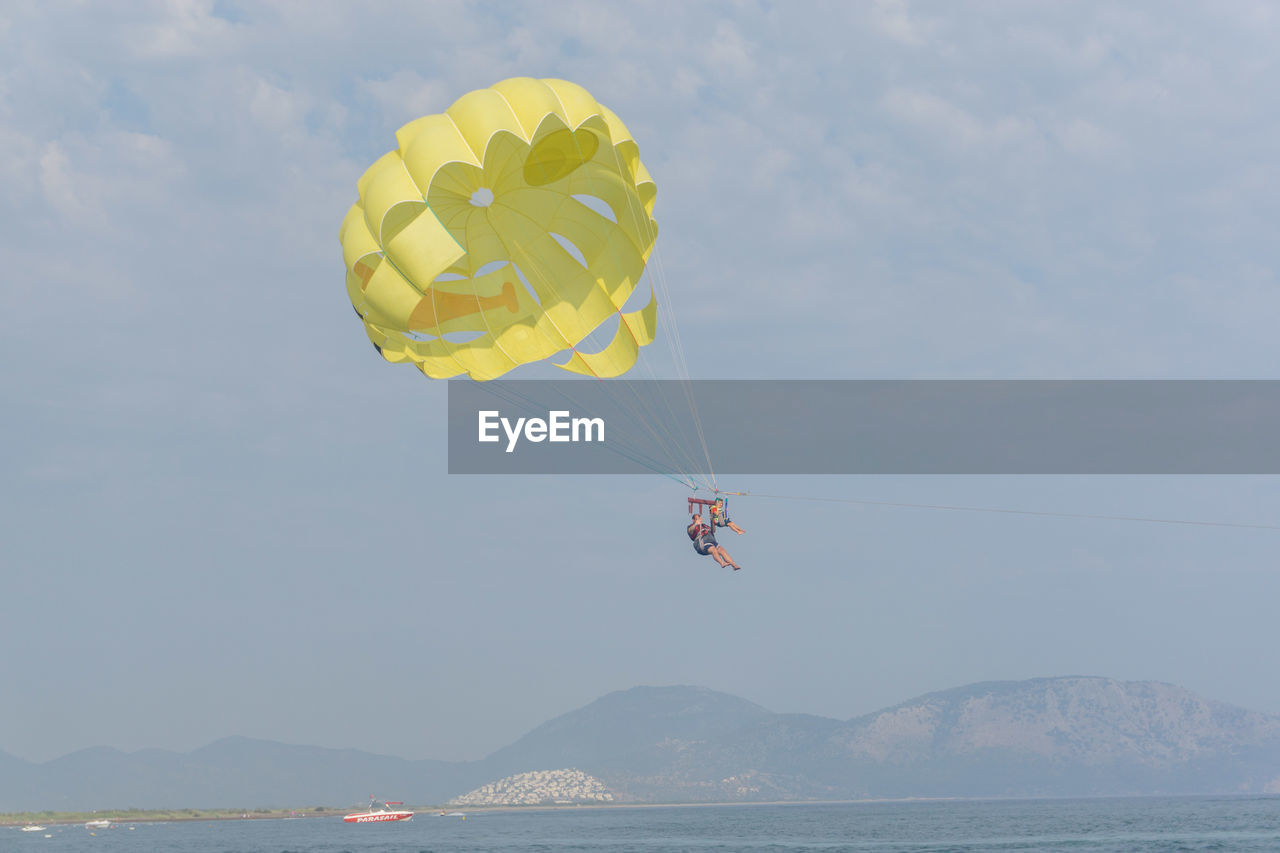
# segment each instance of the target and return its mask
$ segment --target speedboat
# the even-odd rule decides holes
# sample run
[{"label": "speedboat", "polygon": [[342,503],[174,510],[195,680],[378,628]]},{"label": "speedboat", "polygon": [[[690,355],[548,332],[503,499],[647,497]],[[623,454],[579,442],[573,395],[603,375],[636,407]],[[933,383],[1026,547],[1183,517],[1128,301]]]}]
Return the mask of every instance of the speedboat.
[{"label": "speedboat", "polygon": [[85,828],[89,829],[106,828],[111,828],[111,821],[108,819],[93,819],[95,820],[90,820],[85,823]]},{"label": "speedboat", "polygon": [[409,820],[413,817],[414,812],[402,809],[393,809],[392,806],[403,806],[403,802],[388,801],[384,803],[375,800],[371,797],[370,807],[365,811],[346,815],[343,819],[345,823],[365,823]]},{"label": "speedboat", "polygon": [[25,832],[29,832],[44,831],[47,827],[36,825],[26,825],[21,827],[21,831]]}]

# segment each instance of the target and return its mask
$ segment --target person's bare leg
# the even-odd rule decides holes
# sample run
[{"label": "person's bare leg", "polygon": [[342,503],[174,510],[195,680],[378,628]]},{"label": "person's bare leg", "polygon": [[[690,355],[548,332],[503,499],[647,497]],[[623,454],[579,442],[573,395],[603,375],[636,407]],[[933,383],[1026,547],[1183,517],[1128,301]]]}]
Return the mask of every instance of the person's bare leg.
[{"label": "person's bare leg", "polygon": [[723,557],[722,566],[730,567],[736,570],[741,568],[732,558],[723,546],[718,546],[718,553],[717,558]]},{"label": "person's bare leg", "polygon": [[746,532],[735,523],[730,521],[731,522],[727,522],[727,526],[736,533],[740,535]]}]

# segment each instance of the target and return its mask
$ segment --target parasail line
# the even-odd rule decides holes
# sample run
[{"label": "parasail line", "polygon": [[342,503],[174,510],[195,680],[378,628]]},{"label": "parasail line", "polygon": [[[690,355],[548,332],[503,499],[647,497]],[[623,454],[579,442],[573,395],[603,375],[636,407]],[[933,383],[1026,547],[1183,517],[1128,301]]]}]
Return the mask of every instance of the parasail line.
[{"label": "parasail line", "polygon": [[1280,525],[1275,525],[1133,516],[1028,510],[1003,508],[879,501],[844,498],[832,498],[786,495],[764,494],[752,492],[723,492],[728,494],[770,499],[854,504],[872,506],[1009,514],[1094,520],[1103,520],[1250,529],[1280,530]]},{"label": "parasail line", "polygon": [[[627,212],[637,233],[643,233],[647,238],[653,264],[646,262],[645,268],[661,297],[658,301],[658,310],[667,316],[668,342],[681,386],[684,391],[707,465],[708,484],[713,490],[717,485],[701,420],[689,384],[689,376],[672,304],[670,290],[667,286],[651,218],[637,198],[629,193],[624,195]],[[610,146],[616,173],[629,175],[634,182],[635,178],[628,166],[622,162],[616,144]],[[602,198],[595,190],[595,182],[590,165],[584,161],[585,168],[583,174],[593,197]],[[691,473],[696,469],[691,456],[684,448],[682,442],[674,441]],[[612,238],[610,234],[606,242],[617,266],[621,266],[617,258]],[[646,359],[643,367],[653,379],[657,377]],[[667,409],[675,419],[668,404]],[[575,136],[575,148],[579,147]]]}]

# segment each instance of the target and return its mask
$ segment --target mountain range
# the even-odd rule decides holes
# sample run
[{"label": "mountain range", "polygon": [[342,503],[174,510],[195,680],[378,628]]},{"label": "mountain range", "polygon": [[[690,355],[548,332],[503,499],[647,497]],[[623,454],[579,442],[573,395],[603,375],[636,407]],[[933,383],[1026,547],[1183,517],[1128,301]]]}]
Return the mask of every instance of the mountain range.
[{"label": "mountain range", "polygon": [[479,762],[410,760],[367,753],[230,737],[188,753],[152,749],[129,752],[92,747],[37,765],[0,751],[0,811],[341,806],[358,804],[372,791],[416,803],[444,803],[472,789],[518,773],[566,768],[581,769],[605,785],[617,802],[727,802],[900,797],[1013,797],[1280,792],[1280,715],[1256,712],[1203,698],[1175,685],[1086,677],[1068,677],[974,684],[923,696],[849,721],[801,714],[777,714],[744,699],[697,686],[641,687],[613,693],[551,720]]}]

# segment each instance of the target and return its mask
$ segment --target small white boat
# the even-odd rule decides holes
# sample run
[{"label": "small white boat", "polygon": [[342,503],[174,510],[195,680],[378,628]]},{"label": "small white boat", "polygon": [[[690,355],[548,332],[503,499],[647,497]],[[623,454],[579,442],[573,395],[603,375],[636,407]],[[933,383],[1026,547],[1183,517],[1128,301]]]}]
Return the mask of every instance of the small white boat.
[{"label": "small white boat", "polygon": [[111,821],[108,819],[93,819],[95,820],[90,820],[85,823],[85,829],[98,829],[100,828],[105,829],[111,827]]},{"label": "small white boat", "polygon": [[21,831],[26,832],[31,832],[44,831],[47,827],[36,825],[28,825],[21,827]]}]

